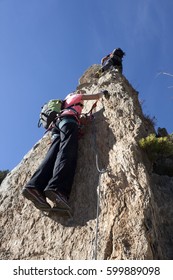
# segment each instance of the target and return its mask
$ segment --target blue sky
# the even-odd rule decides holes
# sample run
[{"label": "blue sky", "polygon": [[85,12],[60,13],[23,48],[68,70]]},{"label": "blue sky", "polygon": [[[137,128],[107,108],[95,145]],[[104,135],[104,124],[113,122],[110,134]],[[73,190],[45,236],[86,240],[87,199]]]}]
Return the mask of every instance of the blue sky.
[{"label": "blue sky", "polygon": [[0,87],[1,105],[0,116],[1,124],[0,157],[0,170],[13,168],[21,161],[23,157],[43,135],[44,130],[37,127],[40,108],[47,100],[55,98],[62,98],[75,89],[78,84],[78,80],[87,68],[94,64],[98,64],[103,56],[117,47],[121,47],[126,53],[124,60],[124,74],[131,84],[139,93],[139,98],[144,101],[143,109],[146,114],[157,119],[157,126],[166,127],[169,133],[173,132],[172,114],[173,110],[173,88],[168,88],[173,85],[173,77],[166,75],[156,75],[162,71],[173,74],[173,38],[172,34],[173,22],[173,0],[167,0],[75,0],[0,0]]}]

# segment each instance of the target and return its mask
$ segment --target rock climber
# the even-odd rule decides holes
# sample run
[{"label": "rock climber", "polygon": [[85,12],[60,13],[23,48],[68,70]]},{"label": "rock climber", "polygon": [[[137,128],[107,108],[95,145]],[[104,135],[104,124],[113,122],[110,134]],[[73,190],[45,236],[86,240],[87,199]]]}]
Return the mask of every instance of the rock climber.
[{"label": "rock climber", "polygon": [[22,191],[23,196],[34,203],[35,207],[41,210],[47,210],[51,207],[46,198],[53,202],[57,207],[62,208],[69,209],[68,201],[71,191],[76,168],[78,147],[78,130],[80,122],[80,117],[83,106],[84,100],[97,100],[103,96],[108,94],[107,90],[94,94],[84,94],[80,91],[69,94],[65,99],[64,108],[56,122],[56,123],[52,130],[52,143],[44,159]]},{"label": "rock climber", "polygon": [[95,75],[99,77],[103,72],[107,70],[111,67],[115,68],[118,72],[122,73],[123,68],[122,63],[123,56],[125,55],[121,48],[116,48],[118,49],[115,49],[109,54],[102,58],[101,62],[101,66],[102,66],[100,70]]}]

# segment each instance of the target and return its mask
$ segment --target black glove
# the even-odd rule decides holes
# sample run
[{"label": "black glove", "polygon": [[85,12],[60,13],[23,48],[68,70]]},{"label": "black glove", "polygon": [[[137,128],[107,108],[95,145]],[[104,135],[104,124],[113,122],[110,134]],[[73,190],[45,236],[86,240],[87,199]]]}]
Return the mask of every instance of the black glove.
[{"label": "black glove", "polygon": [[103,90],[101,91],[105,97],[106,98],[110,97],[109,96],[109,92],[107,90]]}]

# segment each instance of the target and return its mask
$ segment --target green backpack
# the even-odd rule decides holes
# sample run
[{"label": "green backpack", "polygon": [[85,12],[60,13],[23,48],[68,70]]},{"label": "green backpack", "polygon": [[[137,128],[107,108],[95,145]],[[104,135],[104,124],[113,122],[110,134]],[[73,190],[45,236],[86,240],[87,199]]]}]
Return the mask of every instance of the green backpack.
[{"label": "green backpack", "polygon": [[46,129],[48,129],[51,123],[53,122],[63,109],[63,105],[64,101],[62,100],[57,99],[55,100],[51,100],[43,106],[42,107],[40,114],[39,122],[38,123],[38,127],[42,126],[41,125]]}]

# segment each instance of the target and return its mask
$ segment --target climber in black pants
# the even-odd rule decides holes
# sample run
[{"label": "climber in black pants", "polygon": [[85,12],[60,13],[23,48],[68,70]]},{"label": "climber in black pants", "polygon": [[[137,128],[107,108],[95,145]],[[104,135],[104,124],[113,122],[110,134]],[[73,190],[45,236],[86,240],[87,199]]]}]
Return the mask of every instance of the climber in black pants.
[{"label": "climber in black pants", "polygon": [[50,199],[57,207],[69,209],[68,202],[74,178],[77,160],[78,148],[78,129],[80,122],[80,116],[82,109],[84,100],[96,100],[100,98],[104,95],[109,93],[107,91],[103,91],[95,94],[91,94],[73,93],[68,95],[65,100],[65,107],[57,121],[55,126],[52,131],[52,143],[47,153],[45,158],[32,177],[22,191],[23,196],[28,199],[32,201],[37,208],[41,210],[49,209],[51,207],[48,203],[46,198]]}]

